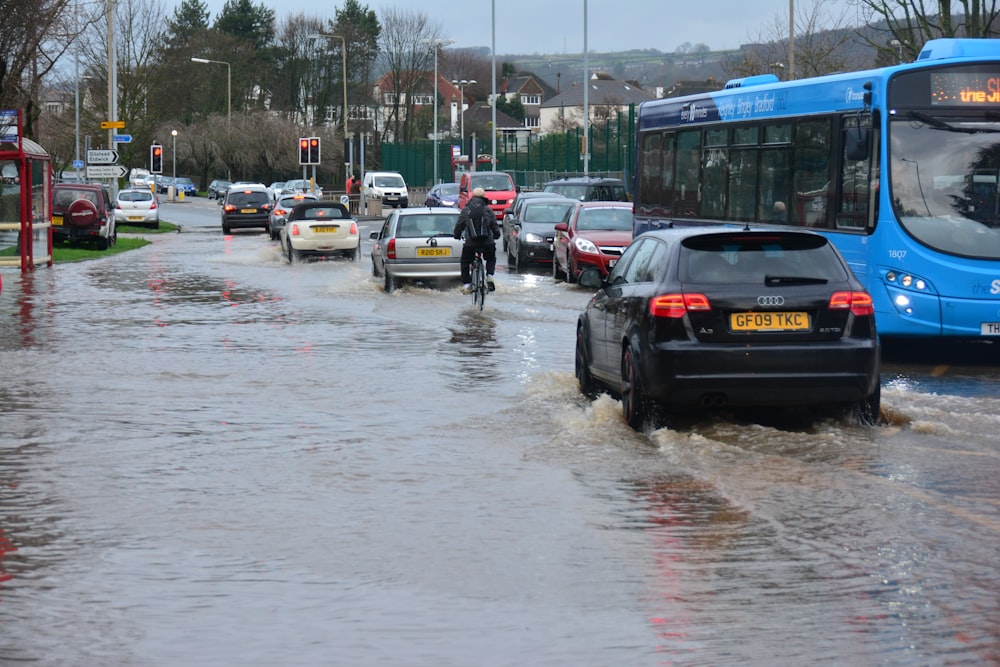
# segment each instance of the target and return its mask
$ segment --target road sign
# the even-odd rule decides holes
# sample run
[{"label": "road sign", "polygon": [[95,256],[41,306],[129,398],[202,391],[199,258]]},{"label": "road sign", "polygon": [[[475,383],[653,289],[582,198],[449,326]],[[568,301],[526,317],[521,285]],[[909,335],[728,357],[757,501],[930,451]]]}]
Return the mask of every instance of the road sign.
[{"label": "road sign", "polygon": [[126,134],[113,135],[112,141],[116,143],[131,143],[133,136]]},{"label": "road sign", "polygon": [[113,150],[97,149],[95,150],[87,150],[87,162],[91,164],[113,164],[117,163],[119,157],[119,153]]},{"label": "road sign", "polygon": [[126,167],[119,165],[87,165],[87,178],[124,178],[128,171]]},{"label": "road sign", "polygon": [[125,121],[101,121],[101,129],[107,130],[108,129],[125,129]]},{"label": "road sign", "polygon": [[73,167],[76,169],[80,169],[85,167],[85,162],[82,160],[74,160],[73,163]]}]

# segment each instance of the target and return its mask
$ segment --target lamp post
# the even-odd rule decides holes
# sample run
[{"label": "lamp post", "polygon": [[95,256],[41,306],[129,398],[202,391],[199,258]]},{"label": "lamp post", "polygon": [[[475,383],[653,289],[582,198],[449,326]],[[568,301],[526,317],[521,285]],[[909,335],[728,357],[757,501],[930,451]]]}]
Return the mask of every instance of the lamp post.
[{"label": "lamp post", "polygon": [[454,40],[433,39],[435,40],[424,40],[424,42],[432,46],[434,50],[434,88],[433,148],[434,153],[433,160],[433,184],[439,183],[439,153],[438,144],[439,140],[438,131],[438,67],[438,53],[441,47],[452,44]]},{"label": "lamp post", "polygon": [[227,70],[227,127],[231,126],[231,66],[229,62],[208,59],[196,57],[191,57],[192,62],[205,64],[207,63],[222,64],[226,66]]},{"label": "lamp post", "polygon": [[[340,35],[323,33],[320,33],[310,36],[315,38],[324,37],[338,39],[342,41],[342,70],[343,92],[343,128],[345,147],[348,145],[348,108],[347,85],[347,77],[346,38]],[[350,152],[345,150],[345,181],[351,176],[353,165],[353,156]]]},{"label": "lamp post", "polygon": [[[452,79],[451,83],[459,88],[460,92],[459,112],[460,120],[460,137],[462,149],[464,152],[464,88],[468,85],[473,85],[477,83],[477,80],[456,79]],[[470,160],[475,164],[475,156],[470,156]]]}]

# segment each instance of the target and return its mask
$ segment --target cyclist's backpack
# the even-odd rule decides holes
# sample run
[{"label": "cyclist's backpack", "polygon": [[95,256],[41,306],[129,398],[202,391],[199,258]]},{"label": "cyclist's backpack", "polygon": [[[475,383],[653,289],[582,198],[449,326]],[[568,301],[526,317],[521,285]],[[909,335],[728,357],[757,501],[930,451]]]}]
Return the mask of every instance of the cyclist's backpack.
[{"label": "cyclist's backpack", "polygon": [[467,237],[470,239],[484,239],[490,237],[490,231],[485,221],[486,218],[484,210],[485,206],[480,202],[476,201],[469,205],[469,219],[467,222]]}]

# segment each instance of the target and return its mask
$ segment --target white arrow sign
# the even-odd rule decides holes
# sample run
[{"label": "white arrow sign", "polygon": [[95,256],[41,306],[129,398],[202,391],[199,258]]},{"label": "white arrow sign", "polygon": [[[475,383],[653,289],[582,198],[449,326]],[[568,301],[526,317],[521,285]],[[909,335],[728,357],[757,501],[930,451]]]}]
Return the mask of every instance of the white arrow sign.
[{"label": "white arrow sign", "polygon": [[87,177],[100,179],[103,178],[123,178],[128,172],[126,167],[119,165],[101,165],[101,166],[87,165]]},{"label": "white arrow sign", "polygon": [[97,150],[87,150],[87,162],[93,164],[114,164],[118,161],[119,153],[114,150],[99,149]]}]

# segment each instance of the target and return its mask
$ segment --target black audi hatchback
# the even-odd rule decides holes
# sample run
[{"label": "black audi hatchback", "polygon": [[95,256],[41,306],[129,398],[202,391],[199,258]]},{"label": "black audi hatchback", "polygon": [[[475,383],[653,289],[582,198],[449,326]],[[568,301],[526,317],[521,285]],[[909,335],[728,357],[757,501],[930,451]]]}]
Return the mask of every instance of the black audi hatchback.
[{"label": "black audi hatchback", "polygon": [[640,235],[630,245],[605,281],[596,270],[583,271],[579,283],[598,290],[578,319],[575,358],[576,375],[582,392],[591,396],[604,387],[621,398],[623,417],[634,428],[641,428],[656,409],[668,413],[702,409],[772,407],[847,407],[861,425],[875,425],[880,409],[880,352],[872,300],[827,238],[810,232],[689,227],[653,231]]}]

